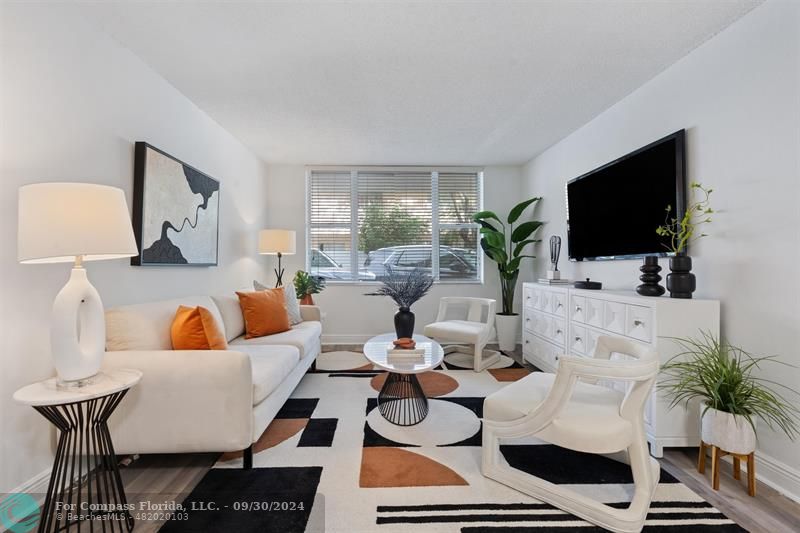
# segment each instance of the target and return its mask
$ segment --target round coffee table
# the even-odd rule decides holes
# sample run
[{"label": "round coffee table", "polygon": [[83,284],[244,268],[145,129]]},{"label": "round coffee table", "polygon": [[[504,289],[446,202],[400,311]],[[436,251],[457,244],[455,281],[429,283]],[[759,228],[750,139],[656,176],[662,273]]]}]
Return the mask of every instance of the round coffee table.
[{"label": "round coffee table", "polygon": [[395,358],[387,352],[396,338],[396,334],[390,333],[371,338],[364,346],[364,353],[368,360],[378,367],[389,372],[386,380],[377,397],[379,411],[386,420],[396,425],[405,426],[416,425],[428,415],[428,401],[416,375],[433,369],[441,364],[444,356],[442,347],[434,341],[422,335],[413,335],[417,347],[426,351],[417,358]]}]

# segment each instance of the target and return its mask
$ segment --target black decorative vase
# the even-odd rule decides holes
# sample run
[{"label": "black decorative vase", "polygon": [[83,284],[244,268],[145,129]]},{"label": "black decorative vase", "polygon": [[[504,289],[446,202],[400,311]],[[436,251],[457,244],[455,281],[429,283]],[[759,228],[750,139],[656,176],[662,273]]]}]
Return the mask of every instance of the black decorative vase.
[{"label": "black decorative vase", "polygon": [[643,265],[639,268],[642,274],[639,278],[643,283],[636,287],[636,292],[641,295],[646,296],[651,296],[656,297],[665,294],[665,288],[659,284],[662,278],[658,273],[663,269],[658,265],[658,256],[645,256]]},{"label": "black decorative vase", "polygon": [[683,254],[679,254],[669,259],[671,273],[667,275],[667,289],[670,293],[670,297],[675,298],[692,299],[692,294],[696,288],[696,280],[695,275],[691,273],[692,264],[692,260],[690,256]]},{"label": "black decorative vase", "polygon": [[407,337],[409,338],[413,336],[415,321],[415,316],[413,312],[412,313],[408,307],[402,307],[394,314],[394,321],[397,338],[403,338]]}]

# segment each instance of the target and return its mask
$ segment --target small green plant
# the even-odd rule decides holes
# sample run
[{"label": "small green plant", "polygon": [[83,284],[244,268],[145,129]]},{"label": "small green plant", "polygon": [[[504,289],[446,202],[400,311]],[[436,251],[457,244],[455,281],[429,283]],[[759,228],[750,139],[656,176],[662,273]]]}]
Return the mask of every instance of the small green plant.
[{"label": "small green plant", "polygon": [[325,279],[318,276],[313,276],[304,271],[301,270],[296,272],[293,281],[297,298],[301,299],[305,296],[320,293],[325,287]]},{"label": "small green plant", "polygon": [[669,205],[665,209],[667,214],[665,224],[656,228],[656,233],[660,236],[669,238],[669,244],[664,244],[668,249],[676,254],[684,253],[689,244],[708,235],[704,233],[696,234],[698,227],[711,222],[711,214],[715,212],[710,208],[710,196],[713,190],[693,181],[690,185],[690,191],[696,195],[700,195],[700,199],[689,203],[683,215],[680,219],[671,216],[673,206]]},{"label": "small green plant", "polygon": [[[539,201],[541,197],[535,197],[520,203],[511,210],[507,218],[508,229],[498,215],[491,211],[482,211],[473,215],[473,220],[480,225],[481,240],[480,244],[485,254],[497,264],[501,281],[502,309],[501,315],[513,315],[513,300],[521,262],[525,258],[535,258],[535,256],[523,254],[524,248],[529,244],[540,242],[540,240],[528,238],[545,223],[533,220],[522,222],[514,229],[514,225],[528,206]],[[499,228],[495,225],[493,220],[500,224]]]},{"label": "small green plant", "polygon": [[777,356],[755,356],[706,332],[702,332],[702,337],[698,339],[686,338],[672,338],[680,347],[682,351],[670,359],[662,368],[662,374],[667,377],[659,384],[671,400],[671,407],[699,398],[705,403],[703,414],[710,408],[744,417],[755,430],[755,419],[760,418],[772,429],[779,429],[792,440],[798,435],[798,409],[777,392],[774,386],[797,395],[797,391],[771,380],[755,377],[752,372],[768,362],[792,366],[777,360]]}]

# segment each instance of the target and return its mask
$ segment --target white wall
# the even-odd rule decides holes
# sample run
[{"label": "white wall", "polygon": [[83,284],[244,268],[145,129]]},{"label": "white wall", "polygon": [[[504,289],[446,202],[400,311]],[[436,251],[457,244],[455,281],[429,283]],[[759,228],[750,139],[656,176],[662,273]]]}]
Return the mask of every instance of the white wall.
[{"label": "white wall", "polygon": [[63,9],[52,6],[2,4],[1,10],[2,128],[0,233],[2,237],[0,292],[0,492],[5,492],[49,467],[52,461],[48,423],[31,408],[17,405],[10,399],[14,390],[27,383],[51,376],[53,372],[49,356],[48,330],[51,301],[69,276],[69,265],[20,265],[16,263],[17,190],[20,185],[44,181],[89,181],[123,187],[131,203],[134,141],[147,141],[221,180],[220,266],[212,268],[166,268],[132,267],[124,260],[88,263],[89,275],[107,305],[237,288],[264,273],[255,253],[255,234],[265,221],[265,166],[249,151],[134,55]]},{"label": "white wall", "polygon": [[[800,153],[800,3],[771,1],[755,10],[574,133],[529,162],[525,168],[526,194],[543,195],[542,217],[550,222],[544,235],[557,232],[566,238],[564,188],[566,181],[678,129],[687,128],[688,178],[713,187],[712,206],[719,211],[706,231],[712,235],[691,248],[698,284],[697,297],[721,299],[724,336],[758,354],[780,354],[784,361],[800,366]],[[800,444],[762,428],[760,450],[766,457],[758,471],[784,488],[800,496]],[[572,278],[592,277],[604,282],[604,288],[631,289],[637,284],[639,261],[565,264],[563,271]],[[764,371],[763,376],[800,389],[800,369],[777,366]],[[621,212],[620,219],[608,228],[609,232],[622,231],[627,222]],[[537,269],[546,269],[544,260],[538,261]]]},{"label": "white wall", "polygon": [[[377,334],[393,330],[393,314],[396,310],[390,299],[363,295],[376,287],[350,284],[329,284],[325,291],[313,298],[328,312],[322,339],[326,343],[357,343]],[[291,278],[296,270],[305,268],[305,167],[296,165],[286,166],[272,166],[268,166],[268,219],[270,226],[297,230],[297,255],[283,258],[283,263],[286,269],[285,277]],[[495,264],[485,260],[485,284],[436,284],[430,293],[413,307],[416,317],[417,331],[421,331],[421,326],[434,320],[438,309],[438,301],[441,296],[454,295],[489,297],[500,300],[499,280]],[[497,211],[502,216],[521,200],[521,168],[512,166],[485,167],[484,174],[484,208]],[[275,259],[264,257],[265,263],[274,268]],[[522,266],[523,271],[531,269],[531,263]],[[274,274],[270,274],[269,282],[273,282]]]}]

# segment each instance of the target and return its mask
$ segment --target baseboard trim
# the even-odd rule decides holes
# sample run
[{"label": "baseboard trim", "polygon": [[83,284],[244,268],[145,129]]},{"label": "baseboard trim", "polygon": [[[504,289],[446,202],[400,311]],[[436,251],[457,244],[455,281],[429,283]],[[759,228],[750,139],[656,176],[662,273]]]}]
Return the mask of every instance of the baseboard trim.
[{"label": "baseboard trim", "polygon": [[9,493],[16,494],[28,494],[34,496],[40,504],[43,502],[45,494],[47,490],[52,469],[48,468],[9,491]]}]

